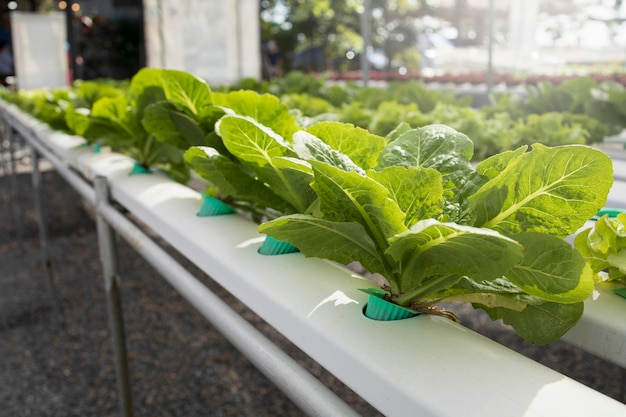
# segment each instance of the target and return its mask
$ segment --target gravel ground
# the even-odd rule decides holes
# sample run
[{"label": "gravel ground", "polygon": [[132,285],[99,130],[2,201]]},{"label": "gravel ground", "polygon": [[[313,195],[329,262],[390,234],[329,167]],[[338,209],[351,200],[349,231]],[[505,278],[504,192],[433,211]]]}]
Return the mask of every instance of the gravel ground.
[{"label": "gravel ground", "polygon": [[[33,204],[30,174],[26,172],[16,175],[18,199],[11,198],[10,176],[0,175],[0,411],[2,416],[118,416],[119,412],[114,368],[94,223],[75,192],[54,171],[46,170],[42,181],[49,237],[49,257],[54,288],[49,290],[47,268],[42,259]],[[120,241],[120,268],[122,272],[122,293],[134,411],[135,416],[299,416],[303,414],[194,310],[138,255]],[[491,322],[484,314],[463,308],[463,320],[466,325],[624,403],[625,370],[562,342],[546,347],[537,347],[523,342],[503,325]],[[228,300],[231,306],[313,373],[364,416],[381,415],[207,278],[207,286]],[[28,170],[28,160],[19,162],[23,172]],[[203,277],[192,265],[187,265],[196,276]]]}]

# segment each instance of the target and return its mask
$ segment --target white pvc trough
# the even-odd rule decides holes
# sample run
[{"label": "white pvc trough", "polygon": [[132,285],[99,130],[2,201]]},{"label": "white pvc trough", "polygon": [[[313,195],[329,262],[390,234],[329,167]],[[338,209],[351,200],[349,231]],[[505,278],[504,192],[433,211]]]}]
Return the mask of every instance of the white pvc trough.
[{"label": "white pvc trough", "polygon": [[[469,416],[493,417],[542,416],[626,416],[626,405],[612,399],[445,318],[425,315],[396,322],[374,322],[361,313],[368,296],[358,289],[376,286],[343,267],[324,260],[306,259],[299,253],[270,257],[259,255],[257,251],[263,239],[255,224],[237,215],[202,218],[196,216],[202,198],[197,192],[158,175],[148,174],[129,176],[132,161],[117,154],[95,154],[57,142],[50,148],[88,178],[103,174],[108,178],[112,197],[295,344],[384,414],[390,416]],[[618,303],[603,294],[596,300],[590,300],[583,320],[573,335],[596,350],[604,351],[620,364],[619,340],[601,341],[618,332],[624,338],[626,330],[619,322],[626,311],[626,304]],[[614,319],[596,322],[596,316]],[[596,339],[600,346],[593,345],[589,339]]]}]

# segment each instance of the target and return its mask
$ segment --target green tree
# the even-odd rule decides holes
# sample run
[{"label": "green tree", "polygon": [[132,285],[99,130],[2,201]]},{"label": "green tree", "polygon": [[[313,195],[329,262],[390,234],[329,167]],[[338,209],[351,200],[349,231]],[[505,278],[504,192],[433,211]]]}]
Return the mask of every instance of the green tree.
[{"label": "green tree", "polygon": [[[326,58],[325,68],[330,68],[334,58],[343,58],[348,50],[363,51],[363,41],[360,35],[360,15],[363,11],[363,0],[262,0],[261,5],[262,27],[262,37],[264,41],[275,39],[284,56],[284,70],[289,70],[289,58],[293,53],[303,51],[313,47],[321,47]],[[374,47],[381,48],[391,64],[393,58],[414,47],[416,42],[416,35],[413,20],[426,10],[423,0],[372,0],[372,43]]]},{"label": "green tree", "polygon": [[415,49],[417,45],[417,30],[414,22],[424,11],[421,1],[413,0],[372,0],[372,13],[373,17],[372,28],[372,46],[382,48],[388,61],[388,70],[391,70],[395,58],[401,58],[406,57],[399,65],[411,67],[415,65],[414,60],[412,63],[412,56],[408,51]]}]

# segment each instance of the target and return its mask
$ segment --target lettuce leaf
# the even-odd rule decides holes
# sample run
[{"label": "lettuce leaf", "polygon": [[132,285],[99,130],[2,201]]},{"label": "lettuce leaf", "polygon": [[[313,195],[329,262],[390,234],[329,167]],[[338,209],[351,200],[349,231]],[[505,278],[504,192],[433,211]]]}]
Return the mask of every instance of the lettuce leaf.
[{"label": "lettuce leaf", "polygon": [[526,231],[535,231],[554,235],[563,238],[575,232],[603,206],[612,183],[612,166],[610,158],[602,152],[588,147],[575,145],[550,148],[536,143],[529,152],[522,153],[516,152],[507,154],[508,161],[502,170],[502,158],[489,159],[480,164],[479,169],[485,172],[500,172],[468,199],[476,216],[475,226],[492,228],[508,235]]},{"label": "lettuce leaf", "polygon": [[359,166],[364,169],[369,169],[377,166],[377,158],[386,143],[384,138],[371,134],[364,129],[349,124],[336,122],[321,122],[311,126],[306,129],[307,132],[321,139],[333,149],[347,156]]},{"label": "lettuce leaf", "polygon": [[614,219],[605,214],[597,220],[592,228],[588,228],[579,233],[575,238],[574,243],[575,248],[579,251],[591,267],[596,276],[596,280],[601,280],[597,273],[604,270],[608,270],[608,280],[619,280],[626,283],[626,213],[619,213]]}]

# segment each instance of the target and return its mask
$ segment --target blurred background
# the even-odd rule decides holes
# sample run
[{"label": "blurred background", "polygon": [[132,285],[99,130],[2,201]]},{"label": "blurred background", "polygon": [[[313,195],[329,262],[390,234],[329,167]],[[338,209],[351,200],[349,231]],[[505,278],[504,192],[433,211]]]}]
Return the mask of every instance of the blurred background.
[{"label": "blurred background", "polygon": [[393,78],[455,77],[459,80],[485,80],[487,70],[499,74],[543,74],[556,75],[623,72],[626,59],[626,4],[621,0],[234,0],[192,0],[181,2],[170,0],[4,0],[0,2],[2,17],[0,40],[11,43],[11,12],[63,13],[67,20],[66,46],[73,79],[129,78],[142,66],[168,67],[191,71],[213,83],[233,83],[244,77],[275,78],[294,70],[327,74],[334,78],[360,79],[365,71],[371,71],[372,77]]}]

